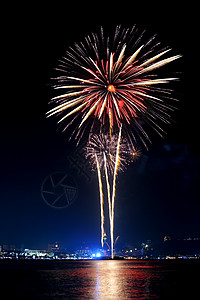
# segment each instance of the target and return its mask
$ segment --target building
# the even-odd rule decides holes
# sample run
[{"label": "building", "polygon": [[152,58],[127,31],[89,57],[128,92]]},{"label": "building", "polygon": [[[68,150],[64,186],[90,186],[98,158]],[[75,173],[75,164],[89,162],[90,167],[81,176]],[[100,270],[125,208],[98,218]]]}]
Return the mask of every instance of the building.
[{"label": "building", "polygon": [[52,256],[48,254],[46,250],[36,250],[26,249],[25,248],[24,253],[25,258],[30,258],[34,259],[39,258],[45,258],[50,257]]}]

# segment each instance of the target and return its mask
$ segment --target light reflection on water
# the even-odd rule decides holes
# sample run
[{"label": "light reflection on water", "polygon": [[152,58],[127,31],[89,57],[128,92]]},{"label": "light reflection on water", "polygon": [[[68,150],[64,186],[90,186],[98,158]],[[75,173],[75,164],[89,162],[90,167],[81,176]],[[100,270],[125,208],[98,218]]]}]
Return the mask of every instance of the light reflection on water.
[{"label": "light reflection on water", "polygon": [[40,299],[44,300],[69,299],[76,299],[80,300],[85,299],[109,300],[134,299],[198,299],[192,296],[192,292],[195,295],[199,286],[197,274],[200,266],[200,262],[181,261],[134,261],[100,260],[98,261],[8,261],[0,262],[0,276],[1,275],[0,289],[2,293],[7,292],[7,299]]},{"label": "light reflection on water", "polygon": [[146,262],[123,261],[101,260],[99,261],[85,261],[69,265],[67,269],[54,271],[46,271],[46,275],[52,279],[54,276],[54,285],[57,281],[57,289],[63,292],[59,295],[67,296],[70,297],[65,299],[96,299],[100,300],[109,299],[160,299],[156,293],[159,293],[159,281],[162,281],[163,277],[163,271],[159,270],[159,266]]},{"label": "light reflection on water", "polygon": [[126,299],[130,297],[137,299],[144,297],[148,297],[146,299],[157,298],[154,294],[150,295],[150,291],[149,286],[150,286],[150,282],[156,279],[154,272],[151,272],[152,267],[148,266],[138,266],[128,262],[114,261],[96,261],[96,276],[95,297],[92,299]]}]

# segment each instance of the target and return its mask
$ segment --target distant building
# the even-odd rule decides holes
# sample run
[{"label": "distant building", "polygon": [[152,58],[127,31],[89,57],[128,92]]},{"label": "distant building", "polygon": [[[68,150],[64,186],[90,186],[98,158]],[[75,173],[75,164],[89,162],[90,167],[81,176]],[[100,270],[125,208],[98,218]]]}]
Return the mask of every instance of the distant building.
[{"label": "distant building", "polygon": [[40,258],[44,258],[48,256],[49,256],[47,252],[45,251],[47,250],[36,250],[26,249],[25,248],[24,253],[25,258],[34,258],[32,259]]},{"label": "distant building", "polygon": [[92,255],[88,247],[84,247],[84,248],[79,249],[81,250],[76,250],[75,253],[76,254],[78,258],[90,258]]}]

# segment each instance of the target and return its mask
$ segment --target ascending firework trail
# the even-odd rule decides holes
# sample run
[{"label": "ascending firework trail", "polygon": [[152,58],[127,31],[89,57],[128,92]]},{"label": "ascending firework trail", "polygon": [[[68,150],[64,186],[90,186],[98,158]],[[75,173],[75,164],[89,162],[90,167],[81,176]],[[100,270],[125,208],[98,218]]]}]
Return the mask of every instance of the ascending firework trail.
[{"label": "ascending firework trail", "polygon": [[[100,29],[99,33],[87,35],[83,41],[76,43],[66,51],[66,55],[60,61],[57,70],[61,74],[55,79],[54,89],[59,92],[50,101],[55,106],[47,112],[47,117],[54,115],[60,116],[58,122],[63,124],[63,131],[72,126],[70,138],[74,137],[79,144],[81,138],[96,135],[105,135],[103,143],[106,150],[99,161],[98,154],[95,154],[95,160],[100,186],[102,186],[102,182],[100,168],[104,166],[107,185],[111,238],[112,257],[113,255],[114,206],[117,169],[124,163],[120,155],[121,139],[126,137],[127,145],[127,152],[135,152],[135,144],[141,142],[147,147],[147,141],[151,141],[146,130],[146,123],[163,137],[163,130],[160,123],[169,124],[176,99],[171,96],[172,90],[163,88],[163,85],[178,79],[170,76],[160,77],[155,71],[165,65],[181,57],[178,55],[173,55],[169,57],[164,57],[172,50],[166,47],[162,49],[155,35],[150,38],[146,38],[144,30],[140,35],[135,26],[127,29],[117,25],[112,39],[104,35],[103,28]],[[107,173],[110,167],[107,158],[110,154],[113,173],[112,198],[109,192],[110,188]],[[113,143],[116,147],[114,156],[112,153],[112,139],[114,135],[118,143]],[[101,200],[101,215],[103,221],[103,192],[100,196]],[[110,139],[110,145],[106,144],[108,135]]]},{"label": "ascending firework trail", "polygon": [[89,137],[89,140],[85,149],[86,151],[86,157],[90,162],[93,168],[93,169],[97,169],[99,185],[100,200],[101,214],[101,242],[103,248],[104,240],[103,241],[104,233],[104,222],[105,216],[104,209],[103,194],[102,173],[104,174],[106,183],[108,205],[110,228],[111,250],[111,254],[113,258],[114,231],[114,205],[115,201],[116,179],[118,170],[123,171],[128,163],[129,163],[135,159],[139,156],[139,150],[135,149],[133,153],[133,151],[125,138],[121,138],[122,127],[121,127],[118,135],[111,135],[113,136],[102,134],[98,135],[94,134]]}]

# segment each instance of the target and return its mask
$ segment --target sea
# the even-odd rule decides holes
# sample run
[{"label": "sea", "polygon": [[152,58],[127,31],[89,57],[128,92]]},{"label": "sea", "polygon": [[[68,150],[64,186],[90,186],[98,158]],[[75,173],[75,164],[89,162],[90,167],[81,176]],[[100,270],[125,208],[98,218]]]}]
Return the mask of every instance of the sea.
[{"label": "sea", "polygon": [[80,261],[72,260],[0,260],[0,299],[25,299],[27,300],[36,299],[98,299],[104,300],[108,299],[112,300],[127,299],[185,299],[187,300],[200,299],[200,260],[189,260],[185,259],[173,260],[84,260]]}]

